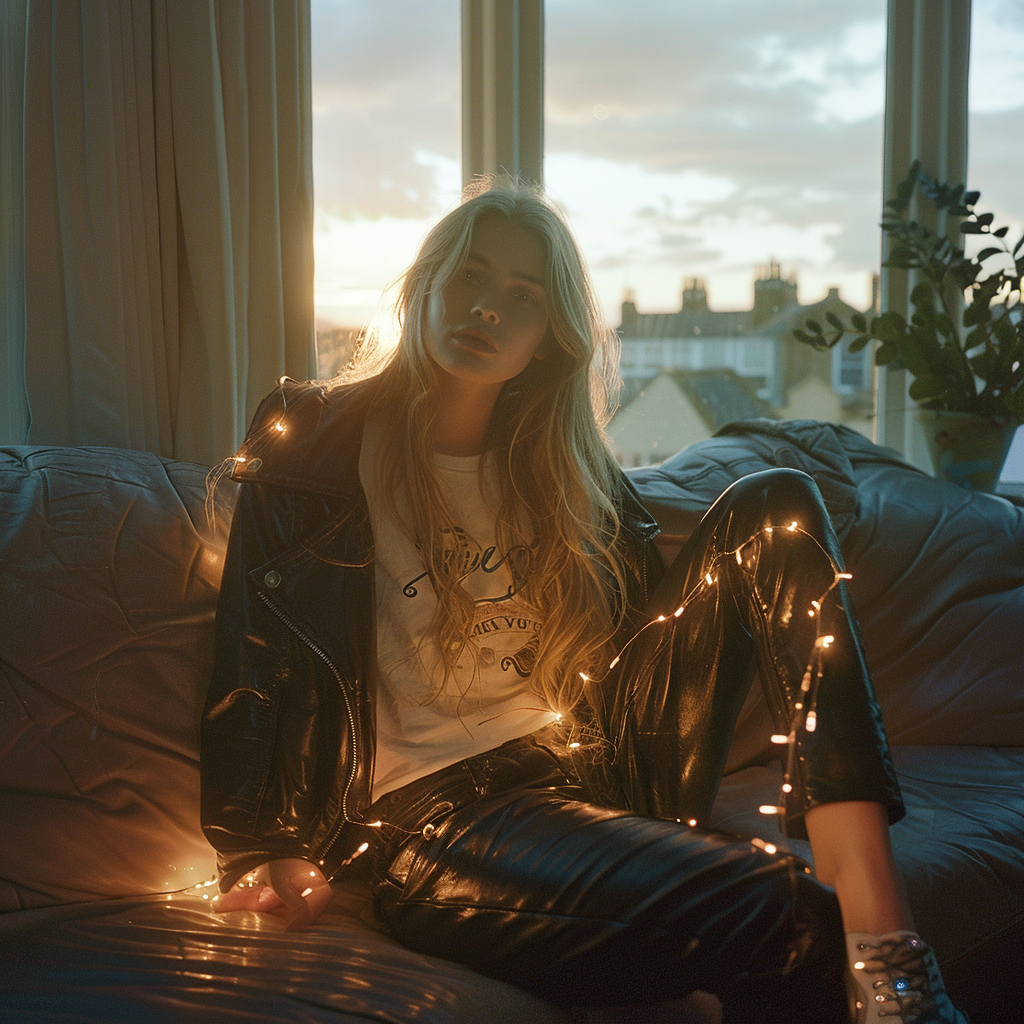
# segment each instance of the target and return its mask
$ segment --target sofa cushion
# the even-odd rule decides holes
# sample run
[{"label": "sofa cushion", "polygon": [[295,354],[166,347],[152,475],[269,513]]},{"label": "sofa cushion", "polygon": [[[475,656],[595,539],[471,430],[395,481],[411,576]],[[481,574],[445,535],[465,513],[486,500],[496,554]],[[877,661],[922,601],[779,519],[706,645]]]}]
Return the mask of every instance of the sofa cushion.
[{"label": "sofa cushion", "polygon": [[226,534],[224,519],[212,530],[204,517],[205,470],[144,453],[102,448],[0,448],[0,799],[5,814],[0,839],[0,910],[184,888],[214,874],[214,856],[199,828],[198,727],[205,686],[212,666],[212,625]]},{"label": "sofa cushion", "polygon": [[426,1024],[467,1024],[484,1020],[498,1024],[570,1024],[565,1013],[512,986],[483,977],[463,967],[408,951],[368,927],[358,912],[364,906],[357,893],[338,888],[336,899],[313,928],[286,934],[278,920],[245,912],[215,915],[199,889],[166,897],[146,897],[31,911],[0,918],[0,981],[4,1019],[33,1024],[58,1020],[78,1024],[106,1024],[111,1021],[144,1021],[148,1024],[223,1024],[352,1024],[369,1021],[420,1021]]}]

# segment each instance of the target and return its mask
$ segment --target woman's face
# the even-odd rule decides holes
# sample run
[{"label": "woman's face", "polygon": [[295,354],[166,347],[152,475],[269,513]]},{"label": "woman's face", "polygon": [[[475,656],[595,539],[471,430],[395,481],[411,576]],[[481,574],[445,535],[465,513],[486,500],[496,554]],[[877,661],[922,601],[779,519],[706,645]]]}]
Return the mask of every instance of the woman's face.
[{"label": "woman's face", "polygon": [[548,332],[548,319],[545,290],[546,252],[541,239],[530,230],[513,223],[501,213],[484,213],[475,223],[466,260],[443,290],[443,313],[432,304],[425,341],[428,354],[447,374],[466,384],[497,388],[520,373],[535,358],[543,358],[542,344]]}]

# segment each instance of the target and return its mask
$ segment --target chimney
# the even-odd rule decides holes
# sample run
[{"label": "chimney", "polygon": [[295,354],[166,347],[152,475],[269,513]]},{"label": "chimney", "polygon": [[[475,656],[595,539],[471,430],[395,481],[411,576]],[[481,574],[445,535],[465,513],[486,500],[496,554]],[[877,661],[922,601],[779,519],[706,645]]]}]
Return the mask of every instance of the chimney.
[{"label": "chimney", "polygon": [[684,279],[681,310],[685,312],[707,312],[708,308],[705,282],[703,278],[692,277]]}]

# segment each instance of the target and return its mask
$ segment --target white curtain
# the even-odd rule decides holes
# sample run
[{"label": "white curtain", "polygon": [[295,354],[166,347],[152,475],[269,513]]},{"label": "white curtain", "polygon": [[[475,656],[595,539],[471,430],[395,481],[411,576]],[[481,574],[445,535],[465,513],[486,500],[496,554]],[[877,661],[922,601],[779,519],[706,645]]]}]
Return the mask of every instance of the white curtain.
[{"label": "white curtain", "polygon": [[[24,9],[23,180],[23,283],[7,274],[6,358],[9,431],[4,442],[133,447],[208,465],[234,451],[258,402],[280,376],[315,377],[313,298],[309,0],[20,0]],[[20,424],[16,407],[19,383],[28,404]],[[17,210],[3,220],[7,233]]]}]

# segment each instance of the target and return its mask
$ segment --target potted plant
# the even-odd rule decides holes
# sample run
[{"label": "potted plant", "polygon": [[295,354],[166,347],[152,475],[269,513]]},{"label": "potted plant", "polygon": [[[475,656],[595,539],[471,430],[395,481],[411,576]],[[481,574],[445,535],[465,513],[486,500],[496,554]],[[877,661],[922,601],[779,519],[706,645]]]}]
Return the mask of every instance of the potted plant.
[{"label": "potted plant", "polygon": [[[964,485],[993,490],[1017,426],[1024,422],[1024,323],[1021,284],[1024,273],[1024,235],[1011,250],[1004,240],[1008,227],[992,228],[993,213],[977,213],[978,192],[940,182],[921,171],[916,160],[893,198],[886,203],[881,226],[890,241],[885,267],[919,271],[920,279],[909,295],[913,311],[910,322],[893,309],[871,319],[856,313],[847,325],[833,313],[827,314],[828,328],[811,319],[793,334],[818,350],[830,349],[851,332],[850,352],[857,352],[874,339],[876,364],[909,371],[914,378],[908,392],[925,412],[925,426],[936,472]],[[935,206],[941,224],[947,217],[960,218],[960,235],[983,235],[994,242],[970,257],[945,232],[937,233],[909,217],[908,210],[915,190]]]}]

